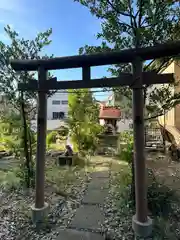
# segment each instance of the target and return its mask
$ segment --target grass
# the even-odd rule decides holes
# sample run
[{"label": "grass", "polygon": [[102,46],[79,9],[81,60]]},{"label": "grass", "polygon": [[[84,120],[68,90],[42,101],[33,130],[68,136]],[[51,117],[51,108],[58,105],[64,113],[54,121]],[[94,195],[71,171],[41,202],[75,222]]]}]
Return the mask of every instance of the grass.
[{"label": "grass", "polygon": [[0,174],[0,184],[1,188],[8,189],[12,189],[12,188],[14,189],[20,186],[20,178],[17,177],[15,171],[2,171],[1,169]]},{"label": "grass", "polygon": [[53,143],[49,145],[48,149],[50,150],[54,150],[63,151],[65,150],[65,141],[61,141],[63,142],[60,144]]}]

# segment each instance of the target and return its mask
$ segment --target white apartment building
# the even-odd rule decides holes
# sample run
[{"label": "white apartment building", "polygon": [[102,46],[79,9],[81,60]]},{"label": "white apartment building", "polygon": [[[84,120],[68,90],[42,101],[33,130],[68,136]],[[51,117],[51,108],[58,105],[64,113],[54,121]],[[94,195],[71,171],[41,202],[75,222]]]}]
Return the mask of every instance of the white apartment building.
[{"label": "white apartment building", "polygon": [[68,114],[68,92],[66,91],[60,91],[62,92],[57,92],[52,95],[52,96],[47,99],[47,120],[55,120],[60,119],[62,120],[66,118]]}]

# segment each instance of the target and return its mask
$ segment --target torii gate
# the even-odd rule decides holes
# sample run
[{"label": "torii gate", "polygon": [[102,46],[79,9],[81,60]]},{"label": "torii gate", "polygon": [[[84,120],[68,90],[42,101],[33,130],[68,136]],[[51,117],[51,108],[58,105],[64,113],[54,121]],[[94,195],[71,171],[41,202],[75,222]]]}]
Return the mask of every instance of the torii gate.
[{"label": "torii gate", "polygon": [[[143,85],[170,83],[173,79],[173,74],[161,74],[159,75],[154,72],[142,72],[143,61],[147,60],[176,55],[180,53],[180,42],[173,42],[151,47],[125,50],[117,52],[101,53],[97,54],[55,58],[44,60],[15,60],[11,61],[12,68],[17,71],[38,71],[38,81],[31,80],[26,84],[20,84],[19,89],[23,91],[28,90],[38,91],[38,108],[37,131],[36,186],[35,204],[32,208],[33,217],[35,222],[42,221],[47,211],[48,205],[44,201],[44,173],[45,163],[46,141],[46,122],[47,118],[46,114],[47,108],[47,101],[46,96],[48,90],[63,89],[95,88],[100,87],[130,86],[133,90],[133,116],[134,138],[135,193],[136,197],[136,213],[133,217],[132,223],[136,236],[146,237],[150,235],[152,230],[152,221],[147,215],[147,197],[146,174],[144,147],[144,118]],[[118,78],[91,79],[91,74],[90,67],[95,66],[116,64],[123,63],[129,63],[132,62],[132,74],[126,73],[121,73]],[[47,70],[64,69],[68,69],[69,68],[82,68],[82,80],[64,81],[58,81],[54,78],[47,81]]]}]

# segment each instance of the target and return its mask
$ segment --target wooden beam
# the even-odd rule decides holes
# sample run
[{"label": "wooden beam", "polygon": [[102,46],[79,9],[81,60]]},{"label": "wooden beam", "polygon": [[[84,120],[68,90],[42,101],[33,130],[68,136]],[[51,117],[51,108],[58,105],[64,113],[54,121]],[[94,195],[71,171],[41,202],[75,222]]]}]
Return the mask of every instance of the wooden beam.
[{"label": "wooden beam", "polygon": [[175,42],[167,43],[150,47],[141,48],[137,49],[129,49],[116,52],[115,51],[103,53],[72,56],[47,59],[35,60],[12,60],[11,65],[14,70],[21,71],[21,70],[28,71],[36,71],[39,66],[43,66],[47,70],[63,69],[74,68],[78,68],[90,66],[96,66],[107,65],[132,62],[136,57],[140,57],[143,61],[148,60],[164,57],[178,55],[180,52],[180,41]]},{"label": "wooden beam", "polygon": [[82,80],[87,81],[91,80],[91,69],[88,65],[87,67],[83,67],[82,70]]},{"label": "wooden beam", "polygon": [[[89,81],[80,80],[64,81],[56,81],[55,78],[52,80],[45,81],[45,82],[41,84],[41,90],[44,91],[52,90],[65,89],[71,89],[92,88],[112,87],[123,86],[131,86],[132,88],[139,87],[133,79],[132,74],[127,73],[123,73],[120,77],[116,78],[93,79]],[[146,85],[157,84],[168,83],[173,82],[173,74],[157,74],[154,72],[144,72],[143,75],[143,84]],[[36,80],[32,80],[27,84],[19,84],[18,87],[20,90],[27,91],[36,91],[40,88],[38,88],[38,83]]]}]

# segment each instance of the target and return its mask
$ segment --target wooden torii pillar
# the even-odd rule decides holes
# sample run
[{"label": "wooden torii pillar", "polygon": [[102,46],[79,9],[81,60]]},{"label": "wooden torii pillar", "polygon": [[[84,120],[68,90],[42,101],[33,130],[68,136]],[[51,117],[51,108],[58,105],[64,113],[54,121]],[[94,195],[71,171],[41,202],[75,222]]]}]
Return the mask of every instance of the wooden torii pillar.
[{"label": "wooden torii pillar", "polygon": [[[38,129],[37,159],[36,180],[36,195],[35,206],[33,210],[35,217],[35,221],[42,221],[46,210],[48,206],[44,201],[44,176],[45,154],[45,141],[40,138],[46,135],[46,124],[40,124],[40,122],[46,121],[46,113],[45,104],[40,101],[45,98],[47,90],[66,89],[91,88],[104,87],[130,86],[133,90],[133,115],[134,137],[135,184],[136,206],[136,213],[133,217],[133,226],[136,236],[145,237],[150,236],[152,229],[152,220],[147,215],[147,196],[146,175],[146,171],[144,149],[144,118],[143,85],[170,83],[173,79],[173,74],[161,74],[159,75],[154,72],[142,72],[142,64],[145,60],[176,55],[180,53],[180,42],[170,43],[151,47],[136,49],[130,49],[119,52],[103,53],[97,54],[66,57],[43,60],[15,60],[10,63],[15,71],[35,71],[39,70],[39,81],[31,80],[28,84],[20,84],[19,89],[26,91],[31,90],[39,92]],[[90,74],[90,66],[97,66],[124,63],[128,63],[132,62],[132,74],[126,73],[120,74],[119,78],[114,78],[96,79],[92,80]],[[77,68],[82,67],[82,80],[64,81],[58,81],[54,79],[46,81],[45,72],[48,70],[60,69]],[[38,193],[39,190],[41,194]]]}]

